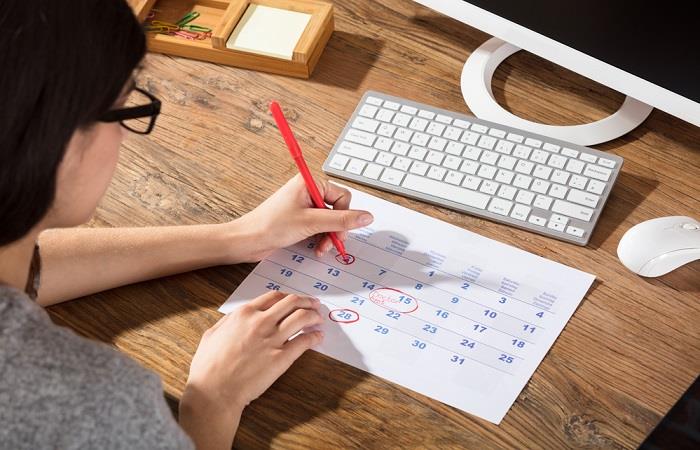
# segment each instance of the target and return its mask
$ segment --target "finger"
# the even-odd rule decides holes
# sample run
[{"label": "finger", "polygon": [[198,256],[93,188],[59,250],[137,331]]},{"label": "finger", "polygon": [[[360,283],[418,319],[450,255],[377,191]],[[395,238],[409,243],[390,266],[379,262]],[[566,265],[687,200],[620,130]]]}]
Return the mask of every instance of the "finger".
[{"label": "finger", "polygon": [[359,210],[335,210],[310,208],[303,211],[302,219],[307,223],[310,234],[314,234],[333,231],[336,232],[349,230],[369,225],[374,219],[370,212]]},{"label": "finger", "polygon": [[287,339],[305,328],[322,324],[323,318],[317,310],[305,309],[298,309],[282,320],[279,325],[280,343],[284,343]]},{"label": "finger", "polygon": [[289,315],[296,310],[301,309],[317,309],[321,306],[318,300],[311,297],[292,294],[287,296],[273,305],[268,310],[269,316],[277,323]]},{"label": "finger", "polygon": [[334,210],[345,210],[349,209],[352,194],[349,190],[324,180],[322,183],[324,200],[326,204],[332,205]]},{"label": "finger", "polygon": [[333,246],[333,244],[330,238],[326,233],[323,238],[322,238],[317,246],[317,250],[316,254],[319,258],[320,257],[327,253]]},{"label": "finger", "polygon": [[296,360],[307,350],[321,343],[323,339],[323,332],[319,331],[310,332],[301,334],[290,341],[286,342],[283,347],[285,356],[288,358],[287,363],[290,365]]},{"label": "finger", "polygon": [[264,311],[268,309],[273,305],[289,295],[288,293],[277,291],[279,290],[272,290],[248,302],[245,306],[260,311]]}]

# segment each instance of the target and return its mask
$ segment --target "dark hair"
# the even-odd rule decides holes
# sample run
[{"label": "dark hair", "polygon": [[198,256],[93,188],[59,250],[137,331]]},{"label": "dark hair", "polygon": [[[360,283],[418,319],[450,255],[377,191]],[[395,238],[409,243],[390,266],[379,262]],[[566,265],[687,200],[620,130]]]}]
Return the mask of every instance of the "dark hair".
[{"label": "dark hair", "polygon": [[145,52],[145,39],[142,29],[125,0],[2,0],[0,11],[0,155],[0,246],[22,238],[44,217],[54,200],[57,170],[71,136],[80,128],[90,126],[114,104]]}]

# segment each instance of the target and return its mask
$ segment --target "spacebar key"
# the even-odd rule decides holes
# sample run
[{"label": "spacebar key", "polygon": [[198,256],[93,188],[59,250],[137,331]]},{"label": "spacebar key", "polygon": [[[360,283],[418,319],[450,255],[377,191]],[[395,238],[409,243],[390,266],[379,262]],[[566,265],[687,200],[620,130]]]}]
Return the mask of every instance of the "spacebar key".
[{"label": "spacebar key", "polygon": [[485,209],[490,197],[490,196],[477,192],[425,178],[408,173],[402,184],[402,187],[465,205],[480,209]]}]

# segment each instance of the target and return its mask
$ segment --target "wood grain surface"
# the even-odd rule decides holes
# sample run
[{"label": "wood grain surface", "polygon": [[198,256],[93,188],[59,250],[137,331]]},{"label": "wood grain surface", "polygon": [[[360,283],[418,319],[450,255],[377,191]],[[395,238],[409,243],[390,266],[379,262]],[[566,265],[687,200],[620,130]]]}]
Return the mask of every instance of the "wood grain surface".
[{"label": "wood grain surface", "polygon": [[[622,172],[588,246],[580,247],[365,187],[355,187],[480,234],[597,275],[596,282],[499,427],[314,352],[307,352],[270,390],[246,409],[234,446],[238,448],[636,448],[700,372],[700,265],[697,261],[659,279],[643,279],[627,271],[616,258],[616,246],[625,231],[642,220],[671,215],[700,216],[700,129],[655,109],[645,123],[626,136],[596,147],[626,158]],[[266,107],[271,99],[280,101],[316,174],[365,89],[372,89],[457,111],[468,111],[460,95],[459,77],[464,59],[489,36],[407,0],[365,1],[335,1],[336,29],[310,80],[301,80],[160,55],[148,55],[139,83],[163,100],[163,110],[154,133],[147,137],[131,136],[123,146],[121,162],[113,183],[90,226],[106,227],[224,222],[250,211],[296,172]],[[177,399],[183,389],[190,361],[201,334],[221,316],[216,309],[253,268],[252,264],[207,269],[117,289],[50,308],[54,320],[92,338],[110,343],[162,376],[166,392]],[[497,71],[494,89],[498,100],[510,110],[528,118],[554,124],[583,123],[609,115],[622,101],[622,95],[523,51],[508,59]]]}]

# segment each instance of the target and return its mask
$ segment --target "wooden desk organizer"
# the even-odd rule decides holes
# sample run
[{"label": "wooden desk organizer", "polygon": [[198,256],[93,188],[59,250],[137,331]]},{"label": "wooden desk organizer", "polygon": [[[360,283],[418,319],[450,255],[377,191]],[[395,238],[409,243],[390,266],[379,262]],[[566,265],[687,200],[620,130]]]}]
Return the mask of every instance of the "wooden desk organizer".
[{"label": "wooden desk organizer", "polygon": [[[203,40],[190,40],[177,36],[155,33],[147,33],[150,51],[256,70],[304,78],[309,78],[334,29],[333,8],[331,4],[316,0],[127,0],[139,19],[143,22],[151,10],[156,14],[155,20],[170,22],[176,22],[188,12],[196,11],[201,14],[193,23],[213,29],[211,37]],[[226,42],[250,3],[311,14],[310,20],[294,49],[292,60],[284,59],[225,48]]]}]

